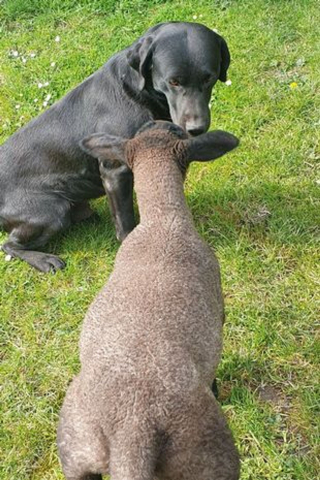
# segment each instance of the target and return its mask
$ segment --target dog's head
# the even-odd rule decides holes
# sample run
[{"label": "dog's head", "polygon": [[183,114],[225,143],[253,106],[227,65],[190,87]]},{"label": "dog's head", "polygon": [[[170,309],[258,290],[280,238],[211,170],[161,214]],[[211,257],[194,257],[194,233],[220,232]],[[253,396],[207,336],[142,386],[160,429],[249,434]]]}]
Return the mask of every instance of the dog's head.
[{"label": "dog's head", "polygon": [[177,22],[157,25],[151,29],[128,51],[127,58],[130,66],[135,72],[136,87],[141,91],[145,88],[152,92],[152,90],[164,95],[167,101],[172,121],[182,127],[191,135],[198,135],[207,131],[210,125],[210,114],[209,103],[213,86],[218,80],[225,82],[227,78],[227,72],[230,62],[230,54],[225,40],[216,33],[203,25],[192,23]]}]

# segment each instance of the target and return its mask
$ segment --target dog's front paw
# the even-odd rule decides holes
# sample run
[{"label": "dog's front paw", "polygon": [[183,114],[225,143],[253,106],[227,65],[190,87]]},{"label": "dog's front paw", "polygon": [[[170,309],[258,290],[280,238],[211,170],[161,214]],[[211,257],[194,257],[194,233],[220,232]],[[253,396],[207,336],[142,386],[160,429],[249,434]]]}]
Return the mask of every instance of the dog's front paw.
[{"label": "dog's front paw", "polygon": [[54,255],[46,254],[38,254],[38,251],[37,254],[28,260],[27,259],[28,263],[38,270],[42,272],[47,273],[51,272],[54,273],[58,270],[65,268],[65,262],[58,257]]}]

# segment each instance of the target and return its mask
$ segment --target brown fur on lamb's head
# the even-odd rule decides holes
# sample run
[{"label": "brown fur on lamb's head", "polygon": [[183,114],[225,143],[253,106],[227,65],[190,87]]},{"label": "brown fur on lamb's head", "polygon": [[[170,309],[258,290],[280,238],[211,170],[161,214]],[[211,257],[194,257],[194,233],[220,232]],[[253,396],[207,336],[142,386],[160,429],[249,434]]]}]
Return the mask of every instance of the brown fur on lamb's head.
[{"label": "brown fur on lamb's head", "polygon": [[150,121],[141,127],[133,139],[124,139],[102,133],[94,134],[82,140],[81,145],[82,149],[94,157],[99,159],[101,169],[108,166],[104,162],[115,161],[119,161],[127,165],[134,170],[137,161],[144,161],[148,158],[161,154],[161,158],[164,158],[163,152],[166,151],[166,156],[172,158],[177,161],[183,173],[187,168],[191,161],[207,161],[216,159],[235,148],[239,143],[238,138],[228,132],[218,130],[202,134],[196,137],[189,137],[185,131],[180,127],[170,122],[162,121]]}]

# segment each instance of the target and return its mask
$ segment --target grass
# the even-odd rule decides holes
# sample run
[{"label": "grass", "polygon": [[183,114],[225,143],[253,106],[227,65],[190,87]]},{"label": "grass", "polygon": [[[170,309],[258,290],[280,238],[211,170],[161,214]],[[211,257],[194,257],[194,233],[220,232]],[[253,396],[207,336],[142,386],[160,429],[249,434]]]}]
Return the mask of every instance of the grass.
[{"label": "grass", "polygon": [[[319,156],[319,53],[318,29],[320,18],[317,0],[245,0],[195,1],[33,0],[1,0],[0,5],[0,142],[44,109],[43,102],[52,103],[104,63],[110,55],[130,43],[151,25],[164,20],[198,20],[222,33],[228,41],[233,60],[230,70],[231,86],[216,85],[212,110],[212,126],[229,130],[241,138],[241,147],[234,153],[212,164],[192,166],[186,186],[186,194],[199,232],[216,249],[221,265],[227,312],[223,360],[218,371],[222,403],[242,455],[242,480],[312,480],[319,477],[319,344],[316,334],[316,313],[319,306],[319,172],[316,167]],[[108,210],[103,199],[93,203],[99,220],[78,225],[53,241],[49,249],[67,260],[67,269],[54,275],[42,275],[18,260],[7,262],[0,254],[1,332],[1,479],[57,480],[63,478],[57,457],[55,435],[58,414],[68,382],[79,369],[78,341],[82,320],[87,307],[110,274],[118,246]],[[0,232],[0,243],[7,236]]]}]

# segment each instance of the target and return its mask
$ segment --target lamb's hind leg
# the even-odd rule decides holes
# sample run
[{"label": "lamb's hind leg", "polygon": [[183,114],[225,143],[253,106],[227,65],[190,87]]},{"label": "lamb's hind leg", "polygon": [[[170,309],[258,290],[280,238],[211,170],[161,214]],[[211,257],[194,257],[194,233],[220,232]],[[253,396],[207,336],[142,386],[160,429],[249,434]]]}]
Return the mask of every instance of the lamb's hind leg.
[{"label": "lamb's hind leg", "polygon": [[229,428],[218,404],[210,392],[206,389],[202,394],[197,391],[197,396],[185,405],[181,404],[178,422],[162,452],[159,462],[159,479],[164,480],[211,480],[215,479],[228,480],[239,480],[239,457]]},{"label": "lamb's hind leg", "polygon": [[77,376],[69,387],[61,412],[58,429],[57,440],[59,455],[64,473],[67,480],[102,480],[101,473],[108,474],[108,468],[109,454],[105,436],[99,426],[94,424],[90,419],[88,414],[79,403],[79,397],[77,393],[79,379]]}]

